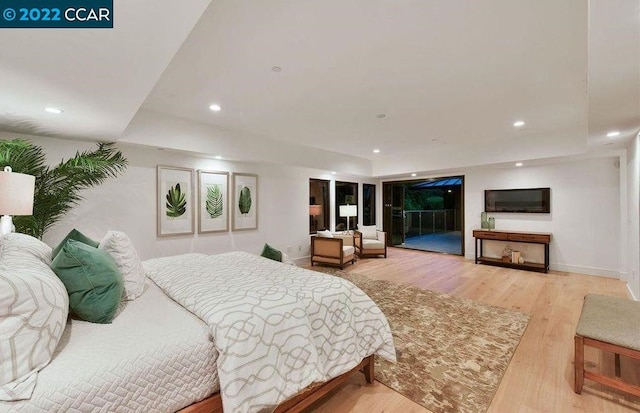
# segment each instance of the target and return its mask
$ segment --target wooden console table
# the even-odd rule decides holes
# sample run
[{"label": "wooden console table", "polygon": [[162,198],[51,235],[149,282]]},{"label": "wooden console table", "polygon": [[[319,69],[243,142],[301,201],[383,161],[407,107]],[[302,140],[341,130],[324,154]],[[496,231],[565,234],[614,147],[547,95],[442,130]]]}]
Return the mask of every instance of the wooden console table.
[{"label": "wooden console table", "polygon": [[[479,263],[499,266],[547,273],[549,269],[549,245],[553,234],[547,233],[508,231],[484,230],[473,230],[473,235],[475,239],[475,264]],[[487,257],[483,256],[483,240],[488,240],[507,241],[525,243],[544,244],[544,264],[527,262],[523,264],[503,261],[499,258]]]}]

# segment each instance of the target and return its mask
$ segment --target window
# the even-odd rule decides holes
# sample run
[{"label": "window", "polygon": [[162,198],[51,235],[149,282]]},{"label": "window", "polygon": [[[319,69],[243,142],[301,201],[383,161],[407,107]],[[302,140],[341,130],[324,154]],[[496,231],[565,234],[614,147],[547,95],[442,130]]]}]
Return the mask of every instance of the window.
[{"label": "window", "polygon": [[340,214],[340,206],[355,206],[355,210],[357,211],[358,198],[358,183],[335,181],[336,203],[335,207],[336,225],[336,231],[339,231],[349,229],[354,229],[357,222],[357,212],[353,216],[349,215],[349,221],[347,227],[347,217]]},{"label": "window", "polygon": [[376,185],[370,184],[363,184],[363,225],[376,225],[376,204],[375,200],[376,196]]},{"label": "window", "polygon": [[329,211],[329,188],[330,180],[310,179],[309,200],[310,233],[314,233],[320,230],[329,229]]}]

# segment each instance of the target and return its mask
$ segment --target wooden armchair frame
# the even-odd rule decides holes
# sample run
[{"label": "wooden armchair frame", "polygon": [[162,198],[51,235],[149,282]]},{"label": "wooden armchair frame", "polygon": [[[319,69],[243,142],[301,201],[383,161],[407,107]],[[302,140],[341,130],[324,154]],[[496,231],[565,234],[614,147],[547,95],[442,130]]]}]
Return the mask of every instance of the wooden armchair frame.
[{"label": "wooden armchair frame", "polygon": [[386,232],[380,231],[376,231],[377,235],[377,239],[384,242],[384,248],[368,249],[363,248],[363,234],[359,231],[355,231],[354,236],[354,241],[356,252],[359,257],[376,257],[382,255],[386,258],[387,256],[387,241]]},{"label": "wooden armchair frame", "polygon": [[345,264],[350,261],[353,265],[355,261],[355,248],[353,254],[346,256],[344,254],[345,241],[349,245],[353,246],[353,236],[336,236],[332,238],[313,236],[311,238],[311,265],[313,266],[315,263],[338,266],[343,269]]}]

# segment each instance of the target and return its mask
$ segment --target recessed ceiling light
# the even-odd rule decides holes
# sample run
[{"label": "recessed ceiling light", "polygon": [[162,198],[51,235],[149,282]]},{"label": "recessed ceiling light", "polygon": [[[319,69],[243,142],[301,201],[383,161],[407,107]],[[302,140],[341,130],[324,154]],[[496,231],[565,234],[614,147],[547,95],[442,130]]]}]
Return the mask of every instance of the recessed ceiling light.
[{"label": "recessed ceiling light", "polygon": [[373,153],[380,153],[380,149],[375,149],[374,148]]},{"label": "recessed ceiling light", "polygon": [[613,142],[608,142],[603,145],[605,146],[613,145]]},{"label": "recessed ceiling light", "polygon": [[213,104],[209,106],[209,109],[215,112],[217,112],[221,110],[221,107],[217,104]]},{"label": "recessed ceiling light", "polygon": [[616,137],[620,135],[620,132],[618,131],[612,131],[606,134],[607,137]]},{"label": "recessed ceiling light", "polygon": [[381,119],[386,117],[386,114],[382,113],[377,115],[376,114],[376,118]]},{"label": "recessed ceiling light", "polygon": [[334,171],[331,172],[332,175],[336,175],[336,172]]},{"label": "recessed ceiling light", "polygon": [[220,160],[222,159],[222,156],[218,155],[214,157],[215,159]]},{"label": "recessed ceiling light", "polygon": [[514,127],[521,127],[525,125],[525,122],[521,120],[517,120],[519,121],[515,121],[513,124]]},{"label": "recessed ceiling light", "polygon": [[278,73],[276,72],[281,72],[282,70],[282,68],[278,66],[273,66],[272,69],[272,71]]},{"label": "recessed ceiling light", "polygon": [[46,107],[44,110],[47,112],[54,114],[59,114],[63,113],[63,110],[57,108],[51,107]]},{"label": "recessed ceiling light", "polygon": [[412,177],[416,177],[418,175],[416,173],[412,173],[411,175]]},{"label": "recessed ceiling light", "polygon": [[519,167],[523,166],[523,163],[522,162],[519,162],[515,163],[516,168],[517,167]]},{"label": "recessed ceiling light", "polygon": [[435,142],[439,139],[437,138],[433,138],[431,139],[433,143],[434,142]]}]

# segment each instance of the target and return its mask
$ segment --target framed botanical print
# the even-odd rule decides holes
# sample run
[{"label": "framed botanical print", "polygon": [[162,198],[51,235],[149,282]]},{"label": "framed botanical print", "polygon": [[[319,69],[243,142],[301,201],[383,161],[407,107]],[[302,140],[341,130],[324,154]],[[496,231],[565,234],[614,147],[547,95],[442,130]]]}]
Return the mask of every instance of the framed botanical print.
[{"label": "framed botanical print", "polygon": [[198,171],[198,233],[229,231],[229,218],[230,214],[228,201],[229,183],[229,173],[225,172],[202,171]]},{"label": "framed botanical print", "polygon": [[233,218],[232,231],[243,230],[257,229],[258,225],[258,176],[254,174],[233,173]]},{"label": "framed botanical print", "polygon": [[190,234],[194,234],[193,175],[193,169],[168,166],[157,166],[157,236],[164,236]]}]

